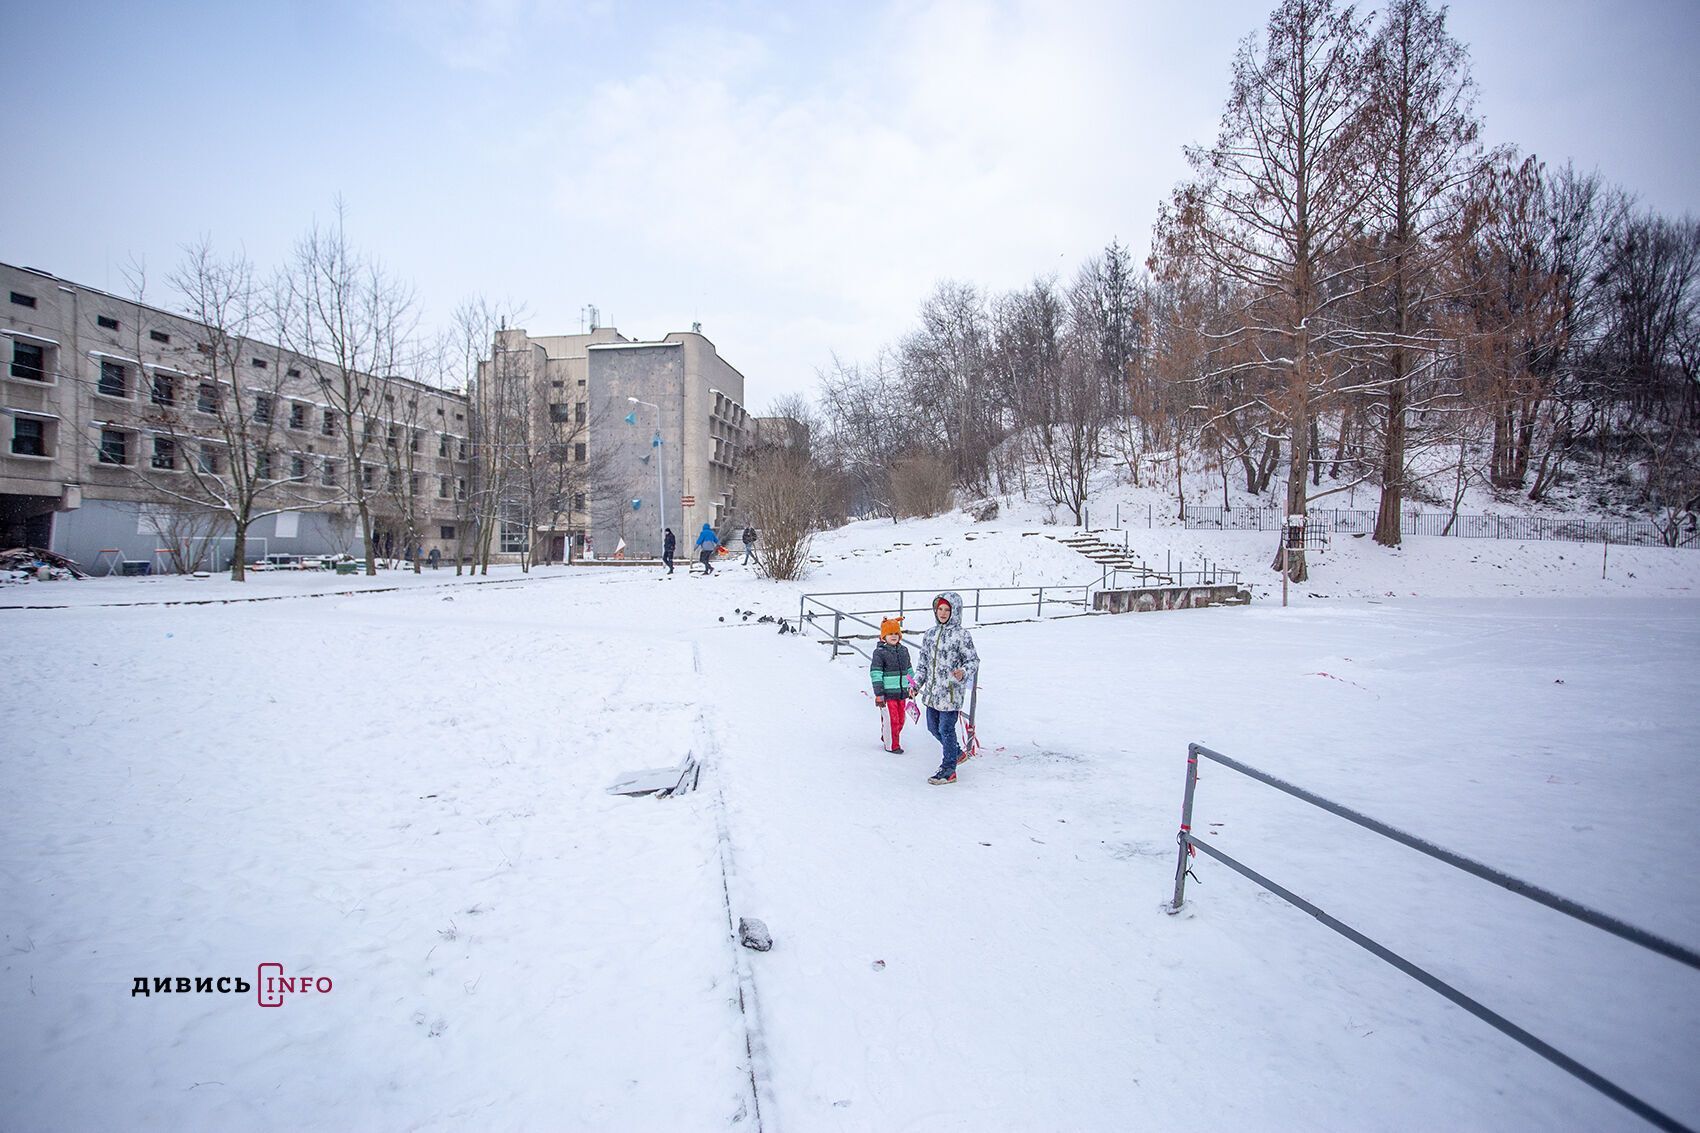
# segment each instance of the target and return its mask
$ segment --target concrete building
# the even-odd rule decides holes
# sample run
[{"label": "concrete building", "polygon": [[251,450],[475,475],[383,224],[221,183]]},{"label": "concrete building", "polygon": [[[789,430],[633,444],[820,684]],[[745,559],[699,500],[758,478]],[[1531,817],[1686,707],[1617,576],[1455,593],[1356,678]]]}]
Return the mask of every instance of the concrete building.
[{"label": "concrete building", "polygon": [[[584,471],[576,480],[569,471],[563,482],[574,484],[564,532],[534,515],[529,519],[539,558],[563,558],[563,541],[588,539],[591,553],[609,558],[624,539],[627,557],[659,556],[662,526],[675,530],[681,559],[685,559],[704,521],[725,537],[743,522],[737,510],[735,475],[754,425],[744,406],[744,377],[719,355],[712,341],[696,331],[671,333],[656,341],[630,340],[611,327],[599,327],[586,334],[534,337],[517,328],[498,332],[492,358],[481,365],[474,407],[481,407],[494,389],[522,382],[534,435],[553,438]],[[504,525],[503,550],[515,549],[520,532],[513,523]]]},{"label": "concrete building", "polygon": [[[218,476],[229,449],[217,427],[228,410],[231,383],[210,365],[209,328],[188,318],[30,269],[0,263],[0,547],[43,546],[89,567],[115,559],[153,563],[162,547],[161,511],[175,506],[176,486],[191,482],[190,460],[198,472]],[[450,561],[464,535],[460,519],[469,476],[469,407],[465,396],[398,377],[371,378],[371,411],[362,422],[358,470],[347,468],[346,422],[321,391],[309,361],[269,343],[241,342],[241,404],[267,479],[282,482],[275,492],[303,509],[260,519],[249,528],[248,560],[271,554],[361,553],[361,537],[344,489],[354,475],[369,486],[380,547],[403,555],[399,516],[389,502],[405,493],[411,504],[421,554],[436,546]],[[211,534],[211,569],[227,566],[234,540]]]}]

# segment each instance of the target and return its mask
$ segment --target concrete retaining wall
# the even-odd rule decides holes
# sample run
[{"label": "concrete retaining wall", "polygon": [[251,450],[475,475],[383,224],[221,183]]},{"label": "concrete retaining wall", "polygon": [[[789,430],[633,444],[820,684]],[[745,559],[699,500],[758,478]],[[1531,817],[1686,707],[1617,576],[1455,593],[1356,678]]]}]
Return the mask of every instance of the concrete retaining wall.
[{"label": "concrete retaining wall", "polygon": [[1137,612],[1249,604],[1250,593],[1232,584],[1211,585],[1133,588],[1097,591],[1093,596],[1095,610],[1113,613]]}]

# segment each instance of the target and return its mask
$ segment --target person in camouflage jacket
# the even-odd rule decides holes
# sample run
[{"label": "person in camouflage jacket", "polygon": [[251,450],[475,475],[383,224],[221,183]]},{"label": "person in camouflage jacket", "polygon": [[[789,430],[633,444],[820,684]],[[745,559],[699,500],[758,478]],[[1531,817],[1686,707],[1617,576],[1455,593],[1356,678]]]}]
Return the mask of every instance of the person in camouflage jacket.
[{"label": "person in camouflage jacket", "polygon": [[960,596],[954,592],[943,592],[934,598],[935,624],[929,627],[922,639],[916,671],[917,698],[925,709],[929,733],[939,739],[944,751],[940,770],[928,780],[934,784],[952,783],[956,778],[956,767],[961,754],[957,737],[957,719],[965,701],[968,684],[977,674],[979,659],[972,637],[962,622]]}]

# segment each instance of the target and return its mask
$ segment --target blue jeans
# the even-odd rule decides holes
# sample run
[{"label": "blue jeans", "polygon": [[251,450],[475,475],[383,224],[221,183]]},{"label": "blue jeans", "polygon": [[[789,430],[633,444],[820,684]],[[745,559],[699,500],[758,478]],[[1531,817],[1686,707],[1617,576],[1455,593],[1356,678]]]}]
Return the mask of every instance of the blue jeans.
[{"label": "blue jeans", "polygon": [[954,774],[960,755],[957,733],[958,711],[941,711],[928,706],[925,711],[928,731],[939,740],[943,748],[943,759],[938,774],[941,778]]}]

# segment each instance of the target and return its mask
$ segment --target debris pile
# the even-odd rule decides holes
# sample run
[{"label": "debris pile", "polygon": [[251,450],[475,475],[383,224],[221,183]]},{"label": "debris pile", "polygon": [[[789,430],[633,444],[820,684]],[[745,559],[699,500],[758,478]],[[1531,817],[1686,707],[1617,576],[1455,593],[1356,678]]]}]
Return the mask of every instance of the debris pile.
[{"label": "debris pile", "polygon": [[0,551],[0,572],[4,572],[12,579],[57,580],[67,578],[83,579],[89,576],[74,561],[45,549],[29,547],[20,547]]}]

